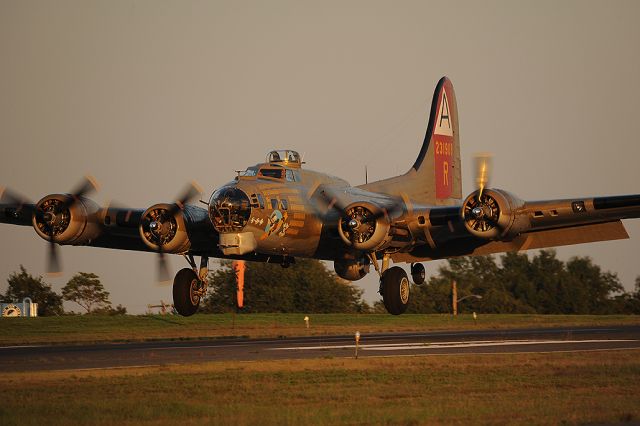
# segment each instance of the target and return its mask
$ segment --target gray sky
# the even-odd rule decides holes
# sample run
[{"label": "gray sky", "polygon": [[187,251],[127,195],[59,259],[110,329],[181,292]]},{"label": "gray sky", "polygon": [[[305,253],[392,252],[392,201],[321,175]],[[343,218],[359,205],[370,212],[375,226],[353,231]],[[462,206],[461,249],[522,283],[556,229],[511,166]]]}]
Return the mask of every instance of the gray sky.
[{"label": "gray sky", "polygon": [[[196,179],[207,193],[233,178],[235,170],[260,162],[271,148],[293,148],[304,154],[309,168],[343,177],[355,185],[364,182],[364,166],[368,164],[370,181],[405,172],[415,160],[424,134],[431,97],[436,81],[445,74],[452,79],[458,100],[465,194],[472,190],[471,157],[477,151],[494,152],[493,186],[506,189],[527,200],[578,196],[640,193],[640,145],[640,1],[452,1],[448,2],[404,1],[266,1],[0,1],[0,182],[36,200],[48,193],[69,191],[86,172],[95,175],[103,186],[95,201],[113,200],[137,208],[172,199],[189,180]],[[155,255],[81,247],[61,247],[65,275],[49,281],[57,292],[78,270],[98,273],[115,304],[121,303],[134,313],[144,312],[148,303],[171,300],[171,287],[155,287]],[[639,273],[640,222],[625,221],[631,240],[559,248],[560,258],[586,254],[605,269],[617,272],[628,290]],[[6,289],[5,278],[22,263],[33,274],[44,274],[46,245],[31,228],[1,225],[0,292]],[[368,300],[376,300],[377,280],[373,274],[361,282]],[[175,272],[186,264],[181,257],[172,257]],[[429,263],[426,270],[434,271],[438,263]]]}]

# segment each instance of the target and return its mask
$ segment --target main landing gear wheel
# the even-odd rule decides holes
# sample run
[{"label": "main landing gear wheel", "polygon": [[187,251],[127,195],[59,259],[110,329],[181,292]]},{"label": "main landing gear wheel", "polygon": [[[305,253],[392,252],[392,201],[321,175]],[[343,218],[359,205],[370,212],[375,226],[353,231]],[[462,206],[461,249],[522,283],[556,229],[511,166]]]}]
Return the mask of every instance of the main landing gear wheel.
[{"label": "main landing gear wheel", "polygon": [[382,274],[381,281],[381,287],[384,305],[388,312],[393,315],[399,315],[405,312],[408,306],[409,300],[409,292],[410,290],[409,281],[406,273],[401,267],[395,266],[388,269]]},{"label": "main landing gear wheel", "polygon": [[193,270],[189,268],[184,268],[179,271],[174,278],[173,287],[173,300],[176,311],[183,316],[191,316],[196,312],[200,301],[200,297],[197,293],[201,285],[199,278]]}]

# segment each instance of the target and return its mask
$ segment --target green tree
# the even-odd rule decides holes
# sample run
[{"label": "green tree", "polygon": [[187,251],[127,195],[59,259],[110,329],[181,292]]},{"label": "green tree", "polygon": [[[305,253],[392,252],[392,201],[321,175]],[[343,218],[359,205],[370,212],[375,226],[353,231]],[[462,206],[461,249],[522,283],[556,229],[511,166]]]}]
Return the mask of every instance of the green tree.
[{"label": "green tree", "polygon": [[[244,297],[244,312],[298,312],[317,313],[340,312],[362,312],[368,310],[368,306],[362,300],[362,291],[340,279],[332,272],[328,271],[322,262],[311,259],[296,259],[296,263],[287,268],[283,268],[279,265],[256,262],[247,262],[245,274]],[[236,305],[236,278],[230,262],[226,262],[210,276],[209,296],[203,302],[202,310],[206,312],[226,312],[234,310]]]},{"label": "green tree", "polygon": [[[631,313],[640,312],[640,276],[636,282],[636,293],[623,293],[623,287],[615,273],[604,272],[587,257],[575,257],[566,262],[557,259],[555,250],[541,250],[531,260],[526,254],[508,253],[502,255],[498,264],[492,256],[467,257],[448,259],[447,264],[439,268],[438,273],[430,278],[427,284],[420,286],[413,286],[411,300],[408,312],[421,313],[451,313],[452,282],[456,280],[459,299],[471,295],[480,295],[482,299],[470,298],[463,300],[458,306],[460,312],[505,313],[582,314]],[[380,310],[381,304],[375,304],[376,311]]]},{"label": "green tree", "polygon": [[615,273],[607,272],[602,272],[599,266],[593,264],[592,260],[588,257],[574,257],[569,260],[566,265],[568,273],[572,276],[575,281],[573,288],[573,299],[577,299],[576,303],[586,306],[585,312],[596,314],[601,314],[614,313],[616,310],[611,298],[612,294],[622,293],[624,289]]},{"label": "green tree", "polygon": [[96,311],[100,311],[111,307],[111,303],[109,300],[109,294],[104,288],[100,281],[98,276],[92,273],[79,272],[78,274],[74,275],[68,283],[62,288],[62,293],[64,300],[75,302],[89,313]]},{"label": "green tree", "polygon": [[44,282],[41,276],[35,277],[28,273],[22,264],[20,267],[20,272],[15,272],[11,274],[7,280],[9,285],[5,294],[2,298],[4,302],[12,302],[21,301],[26,297],[31,298],[33,302],[38,304],[38,315],[44,316],[57,315],[61,315],[64,313],[62,303],[62,297],[53,291],[50,285]]}]

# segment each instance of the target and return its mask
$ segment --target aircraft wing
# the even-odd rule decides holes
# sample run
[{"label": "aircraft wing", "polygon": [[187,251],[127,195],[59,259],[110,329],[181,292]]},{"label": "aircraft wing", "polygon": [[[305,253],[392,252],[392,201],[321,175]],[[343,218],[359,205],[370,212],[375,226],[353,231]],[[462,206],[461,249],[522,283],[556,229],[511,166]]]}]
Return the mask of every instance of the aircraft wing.
[{"label": "aircraft wing", "polygon": [[640,217],[640,195],[631,195],[522,202],[506,191],[496,190],[487,190],[486,195],[493,209],[474,215],[471,210],[475,204],[469,202],[473,195],[468,198],[462,206],[434,207],[425,212],[424,226],[413,227],[413,233],[425,242],[391,256],[395,262],[415,262],[459,256],[488,254],[629,238],[621,220]]},{"label": "aircraft wing", "polygon": [[153,215],[158,222],[169,222],[170,233],[162,236],[159,230],[157,238],[163,238],[165,243],[163,251],[167,253],[184,253],[189,252],[214,256],[220,254],[217,247],[217,234],[210,223],[206,209],[191,205],[184,205],[182,209],[175,211],[172,218],[161,213],[170,209],[170,204],[159,204],[146,209],[119,208],[113,207],[100,208],[91,200],[82,198],[57,212],[58,218],[50,221],[54,225],[49,225],[45,218],[47,203],[52,199],[50,206],[65,199],[66,195],[51,195],[49,201],[46,197],[38,204],[45,207],[45,213],[36,204],[25,202],[0,203],[0,223],[33,227],[38,235],[49,242],[51,234],[55,235],[52,241],[65,245],[81,245],[126,250],[157,252],[154,235],[149,232],[150,219],[148,215]]}]

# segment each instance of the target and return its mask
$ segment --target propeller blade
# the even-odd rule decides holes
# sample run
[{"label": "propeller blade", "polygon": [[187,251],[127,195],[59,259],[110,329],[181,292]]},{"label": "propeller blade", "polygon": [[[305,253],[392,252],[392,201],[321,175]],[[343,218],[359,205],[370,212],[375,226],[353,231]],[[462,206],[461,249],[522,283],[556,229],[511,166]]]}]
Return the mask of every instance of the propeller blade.
[{"label": "propeller blade", "polygon": [[6,187],[0,187],[0,204],[8,204],[15,208],[19,208],[25,204],[33,203],[29,199],[14,191]]},{"label": "propeller blade", "polygon": [[164,285],[170,283],[170,276],[171,276],[165,254],[162,250],[158,250],[158,280],[159,284]]},{"label": "propeller blade", "polygon": [[203,193],[202,188],[193,180],[189,185],[183,192],[176,200],[168,212],[170,215],[174,215],[180,210],[184,209],[184,206],[190,201],[199,195]]},{"label": "propeller blade", "polygon": [[482,194],[485,188],[489,185],[491,173],[491,167],[492,155],[489,153],[479,153],[474,156],[475,171],[476,181],[476,185],[479,191],[478,196],[478,200],[481,200]]},{"label": "propeller blade", "polygon": [[94,177],[90,175],[86,175],[82,181],[78,185],[71,193],[72,198],[65,203],[65,207],[69,208],[71,206],[76,203],[78,199],[88,194],[99,190],[99,185],[97,181]]},{"label": "propeller blade", "polygon": [[61,274],[62,270],[59,253],[57,245],[54,241],[53,235],[49,239],[49,245],[47,261],[47,265],[46,274],[49,276],[56,276]]},{"label": "propeller blade", "polygon": [[346,207],[334,193],[323,185],[316,182],[312,187],[312,188],[307,194],[308,199],[317,216],[322,217],[326,216],[332,209],[337,211],[342,216],[346,216]]}]

